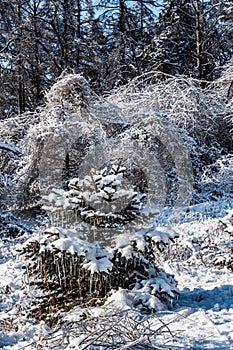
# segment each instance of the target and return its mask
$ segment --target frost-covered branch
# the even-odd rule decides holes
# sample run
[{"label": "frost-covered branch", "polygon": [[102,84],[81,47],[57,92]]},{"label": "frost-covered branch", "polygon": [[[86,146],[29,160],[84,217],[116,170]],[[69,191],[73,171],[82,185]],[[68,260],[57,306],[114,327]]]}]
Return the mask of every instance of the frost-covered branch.
[{"label": "frost-covered branch", "polygon": [[10,145],[6,143],[2,142],[0,142],[0,149],[2,149],[13,153],[17,155],[22,155],[22,153],[16,146]]},{"label": "frost-covered branch", "polygon": [[[159,72],[151,72],[132,81],[127,85],[118,89],[109,96],[110,100],[121,107],[129,119],[134,118],[136,111],[151,109],[166,116],[170,120],[187,132],[190,137],[191,135],[199,145],[208,145],[221,144],[224,148],[224,144],[228,139],[222,135],[226,135],[229,130],[223,116],[226,114],[227,92],[219,89],[215,83],[209,83],[204,90],[202,86],[203,82],[198,80],[181,76],[176,77],[172,76],[166,76],[166,79],[162,80]],[[220,137],[219,133],[219,129],[223,131]]]}]

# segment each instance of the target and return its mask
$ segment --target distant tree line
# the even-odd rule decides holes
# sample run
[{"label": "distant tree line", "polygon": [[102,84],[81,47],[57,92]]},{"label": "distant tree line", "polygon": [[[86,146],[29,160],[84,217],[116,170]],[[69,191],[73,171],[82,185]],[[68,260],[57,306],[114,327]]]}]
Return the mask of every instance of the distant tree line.
[{"label": "distant tree line", "polygon": [[[43,102],[44,92],[51,86],[64,70],[82,73],[97,93],[102,94],[117,86],[125,84],[134,78],[149,71],[154,70],[173,75],[185,75],[203,80],[213,80],[219,76],[222,67],[232,58],[233,48],[233,8],[232,1],[202,0],[166,0],[162,1],[144,0],[59,0],[1,0],[0,8],[0,118],[33,110]],[[165,75],[161,74],[162,80]]]}]

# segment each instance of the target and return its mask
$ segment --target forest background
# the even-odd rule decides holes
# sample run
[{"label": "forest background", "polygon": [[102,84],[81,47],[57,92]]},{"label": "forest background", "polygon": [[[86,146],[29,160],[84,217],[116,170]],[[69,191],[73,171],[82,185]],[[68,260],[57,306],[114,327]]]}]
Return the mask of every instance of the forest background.
[{"label": "forest background", "polygon": [[203,85],[219,77],[226,64],[231,60],[233,48],[233,9],[231,1],[203,0],[168,0],[164,1],[142,0],[101,0],[97,1],[87,0],[1,0],[0,7],[0,119],[33,110],[44,103],[45,92],[51,87],[62,72],[82,73],[97,94],[106,95],[112,89],[125,84],[134,78],[151,71],[161,72],[160,78],[165,80],[166,74],[178,76],[182,75],[203,80]]}]

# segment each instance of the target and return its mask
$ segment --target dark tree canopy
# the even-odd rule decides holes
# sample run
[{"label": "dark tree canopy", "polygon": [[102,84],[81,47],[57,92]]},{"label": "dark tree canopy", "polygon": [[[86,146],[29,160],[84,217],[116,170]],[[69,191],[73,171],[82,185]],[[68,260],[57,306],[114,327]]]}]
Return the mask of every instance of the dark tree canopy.
[{"label": "dark tree canopy", "polygon": [[212,80],[217,77],[219,73],[217,69],[225,64],[232,56],[232,25],[233,11],[232,6],[229,1],[219,2],[212,0],[208,1],[198,0],[166,0],[162,11],[160,12],[158,21],[156,23],[156,32],[153,43],[151,55],[155,63],[159,64],[161,70],[169,74],[182,74],[200,79]]},{"label": "dark tree canopy", "polygon": [[7,1],[3,0],[0,4],[0,77],[1,90],[0,95],[0,118],[31,111],[43,103],[44,93],[56,80],[64,70],[76,73],[82,73],[97,93],[102,94],[113,88],[127,83],[132,79],[153,69],[174,75],[182,74],[200,79],[212,80],[218,77],[220,69],[232,58],[232,23],[233,13],[231,1],[219,2],[215,0],[167,0],[163,1],[143,0],[100,0],[96,2],[89,0],[17,0]]}]

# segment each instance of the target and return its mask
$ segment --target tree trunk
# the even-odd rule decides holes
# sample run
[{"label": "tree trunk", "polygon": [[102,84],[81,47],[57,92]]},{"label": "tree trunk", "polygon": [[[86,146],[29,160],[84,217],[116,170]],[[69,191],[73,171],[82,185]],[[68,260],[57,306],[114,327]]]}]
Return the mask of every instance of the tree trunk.
[{"label": "tree trunk", "polygon": [[202,79],[203,75],[202,68],[202,63],[201,56],[202,52],[201,47],[201,28],[200,9],[200,0],[196,0],[195,7],[195,16],[196,32],[195,30],[196,38],[196,64],[197,74],[199,79]]},{"label": "tree trunk", "polygon": [[17,41],[17,69],[16,67],[17,72],[18,88],[17,86],[18,104],[18,114],[22,114],[25,110],[25,94],[24,90],[23,73],[23,62],[22,35],[22,17],[20,0],[17,5],[17,18],[18,22],[17,35],[18,36]]}]

